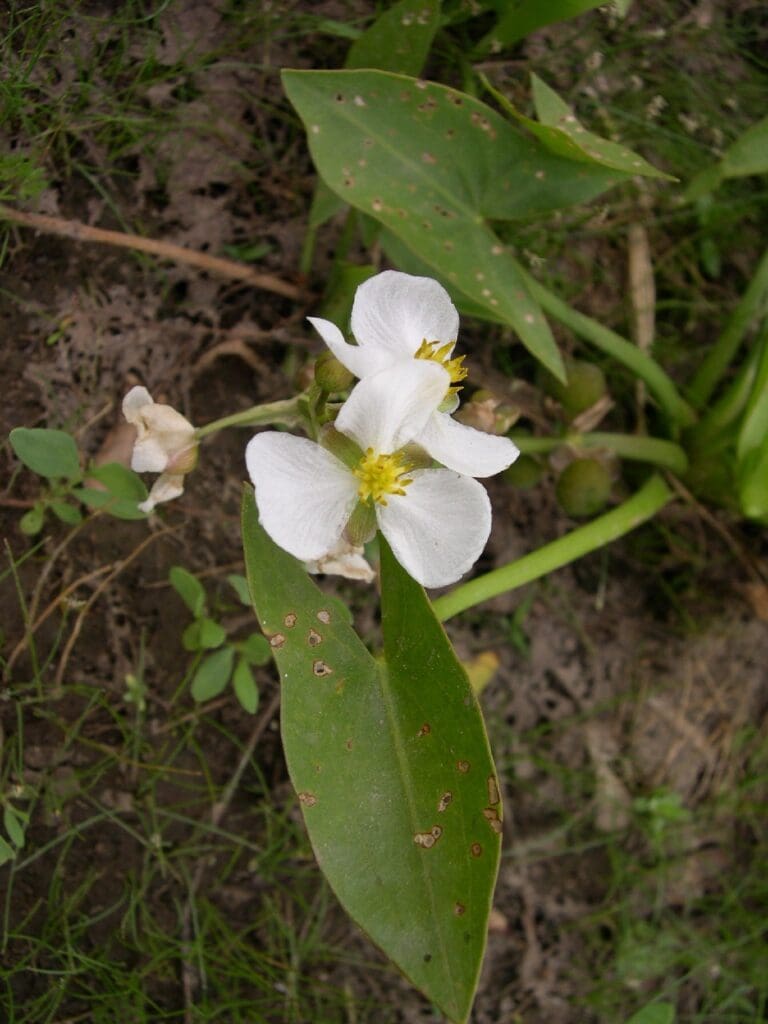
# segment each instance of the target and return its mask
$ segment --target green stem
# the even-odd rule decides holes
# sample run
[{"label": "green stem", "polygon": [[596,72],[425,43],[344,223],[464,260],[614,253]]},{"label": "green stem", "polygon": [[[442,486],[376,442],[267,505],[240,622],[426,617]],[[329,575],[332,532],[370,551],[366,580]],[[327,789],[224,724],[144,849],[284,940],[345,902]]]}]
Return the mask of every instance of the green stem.
[{"label": "green stem", "polygon": [[696,409],[700,409],[704,407],[730,365],[742,342],[744,335],[754,320],[765,312],[768,301],[768,250],[765,251],[750,283],[720,336],[706,356],[688,389],[688,399]]},{"label": "green stem", "polygon": [[588,434],[568,433],[559,437],[535,438],[509,435],[523,454],[547,453],[562,445],[566,445],[578,451],[603,448],[614,452],[620,457],[649,463],[671,471],[679,475],[684,475],[688,468],[688,458],[682,447],[673,442],[662,439],[633,435],[605,432],[593,432]]},{"label": "green stem", "polygon": [[727,389],[694,427],[686,443],[691,451],[691,444],[700,450],[717,442],[719,436],[725,434],[743,412],[752,392],[761,355],[762,347],[768,340],[768,328],[762,334],[756,346],[752,347]]},{"label": "green stem", "polygon": [[525,556],[516,561],[461,585],[450,593],[436,599],[432,604],[439,620],[445,621],[458,613],[500,594],[517,588],[566,565],[580,557],[619,538],[656,514],[673,496],[671,490],[660,476],[654,474],[633,496],[621,505],[587,524]]},{"label": "green stem", "polygon": [[580,336],[625,366],[646,383],[649,390],[667,416],[676,424],[682,427],[692,424],[696,418],[695,413],[681,396],[672,381],[658,364],[640,349],[618,334],[589,317],[575,310],[551,292],[522,268],[520,267],[531,295],[546,312]]},{"label": "green stem", "polygon": [[278,423],[289,427],[304,424],[304,419],[300,410],[299,402],[303,395],[299,395],[293,398],[255,406],[242,411],[211,422],[201,427],[196,430],[196,438],[201,439],[222,429],[234,426],[246,427]]}]

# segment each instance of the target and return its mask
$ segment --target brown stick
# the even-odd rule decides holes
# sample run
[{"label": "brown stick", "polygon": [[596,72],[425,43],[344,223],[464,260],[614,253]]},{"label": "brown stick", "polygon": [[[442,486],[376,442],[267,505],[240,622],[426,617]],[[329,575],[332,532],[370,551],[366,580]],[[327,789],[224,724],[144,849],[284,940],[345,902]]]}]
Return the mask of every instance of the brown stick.
[{"label": "brown stick", "polygon": [[46,215],[19,211],[0,203],[0,218],[40,231],[70,238],[80,241],[95,242],[145,252],[178,263],[191,265],[225,278],[245,281],[253,286],[297,301],[302,299],[304,294],[300,288],[272,275],[259,273],[242,264],[189,249],[172,243],[116,231],[93,227],[80,222]]}]

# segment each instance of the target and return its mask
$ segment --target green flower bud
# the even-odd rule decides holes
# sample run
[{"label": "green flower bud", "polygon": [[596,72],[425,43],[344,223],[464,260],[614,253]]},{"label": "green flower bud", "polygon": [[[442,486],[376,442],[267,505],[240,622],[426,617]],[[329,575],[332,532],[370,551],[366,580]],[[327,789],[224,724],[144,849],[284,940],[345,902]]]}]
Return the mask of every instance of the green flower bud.
[{"label": "green flower bud", "polygon": [[601,511],[607,503],[611,489],[611,480],[609,472],[603,464],[595,459],[586,458],[576,460],[568,465],[559,477],[556,487],[556,494],[559,504],[569,515],[579,518],[592,516]]},{"label": "green flower bud", "polygon": [[316,360],[314,370],[315,381],[326,393],[333,393],[347,390],[353,385],[354,377],[330,351],[324,351]]}]

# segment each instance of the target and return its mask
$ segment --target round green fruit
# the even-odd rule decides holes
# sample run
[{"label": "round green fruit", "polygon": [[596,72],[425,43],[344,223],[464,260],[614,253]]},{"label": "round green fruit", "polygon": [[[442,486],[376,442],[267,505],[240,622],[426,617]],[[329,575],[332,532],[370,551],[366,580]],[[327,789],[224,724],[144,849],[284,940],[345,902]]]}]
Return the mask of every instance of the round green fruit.
[{"label": "round green fruit", "polygon": [[611,480],[609,472],[603,464],[594,459],[585,458],[576,460],[568,465],[559,477],[556,486],[556,496],[561,507],[570,515],[577,518],[593,516],[604,508],[610,495],[611,487]]},{"label": "round green fruit", "polygon": [[521,489],[527,489],[538,483],[544,473],[544,467],[537,459],[529,455],[522,454],[502,474],[504,480],[511,485]]},{"label": "round green fruit", "polygon": [[592,406],[606,393],[607,387],[605,377],[599,366],[587,361],[574,359],[565,361],[567,380],[564,384],[548,373],[542,384],[545,390],[560,402],[569,418],[573,418]]}]

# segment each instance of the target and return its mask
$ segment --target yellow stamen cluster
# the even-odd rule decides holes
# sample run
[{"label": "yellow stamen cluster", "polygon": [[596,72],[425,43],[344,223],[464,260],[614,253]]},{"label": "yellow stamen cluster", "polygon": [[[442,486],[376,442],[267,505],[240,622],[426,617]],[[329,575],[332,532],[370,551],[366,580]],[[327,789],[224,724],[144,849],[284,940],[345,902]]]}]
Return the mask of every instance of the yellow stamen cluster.
[{"label": "yellow stamen cluster", "polygon": [[[437,362],[448,372],[452,386],[457,384],[468,377],[468,370],[463,365],[465,355],[453,358],[448,358],[454,346],[453,342],[442,344],[438,341],[428,342],[425,338],[415,353],[415,359],[427,359]],[[451,386],[446,394],[455,394],[462,388]]]},{"label": "yellow stamen cluster", "polygon": [[363,457],[353,472],[360,482],[358,493],[362,502],[371,500],[385,506],[387,505],[386,495],[392,494],[405,495],[405,489],[413,480],[404,476],[412,467],[402,452],[391,454],[376,454],[372,448],[368,448]]}]

